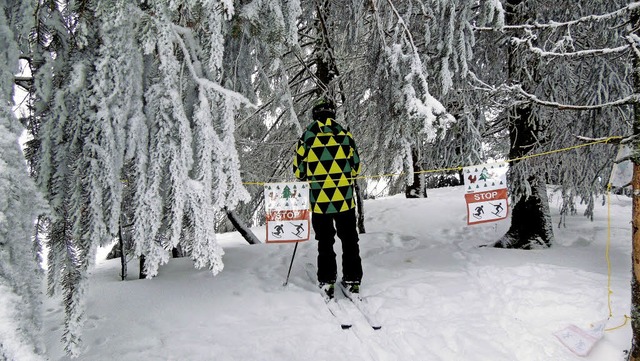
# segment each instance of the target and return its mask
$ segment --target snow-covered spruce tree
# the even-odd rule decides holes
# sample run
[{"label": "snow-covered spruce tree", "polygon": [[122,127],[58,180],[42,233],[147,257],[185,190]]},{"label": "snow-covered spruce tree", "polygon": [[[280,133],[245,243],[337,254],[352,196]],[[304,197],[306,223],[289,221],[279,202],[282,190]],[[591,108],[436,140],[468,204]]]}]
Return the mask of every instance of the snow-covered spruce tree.
[{"label": "snow-covered spruce tree", "polygon": [[41,304],[42,300],[41,279],[42,275],[33,246],[33,238],[34,222],[38,214],[44,210],[45,205],[29,175],[19,141],[24,129],[17,119],[12,110],[15,77],[18,73],[19,57],[29,57],[28,35],[33,25],[31,2],[0,0],[0,293],[2,300],[0,307],[0,353],[0,360],[43,360],[44,345],[41,338]]},{"label": "snow-covered spruce tree", "polygon": [[[299,95],[297,86],[307,74],[304,70],[296,74],[294,69],[300,69],[297,19],[301,11],[299,1],[237,1],[236,12],[227,25],[223,66],[223,77],[225,86],[245,95],[260,107],[256,109],[243,108],[237,112],[236,141],[244,181],[249,183],[247,187],[252,199],[237,205],[235,218],[244,225],[235,225],[241,229],[263,221],[263,195],[260,183],[293,179],[290,169],[295,142],[301,131],[297,102]],[[254,243],[254,236],[247,234],[247,242]]]},{"label": "snow-covered spruce tree", "polygon": [[144,68],[142,51],[135,36],[137,21],[135,17],[129,16],[129,9],[126,2],[118,1],[101,1],[96,9],[97,17],[102,19],[100,29],[100,45],[96,62],[96,74],[90,81],[90,88],[96,92],[93,98],[98,124],[93,141],[100,153],[90,167],[95,167],[96,183],[104,200],[103,209],[95,215],[104,223],[110,235],[118,234],[119,248],[123,262],[122,277],[126,279],[127,260],[133,256],[133,247],[131,239],[134,206],[136,202],[135,193],[136,175],[135,171],[140,169],[139,165],[146,162],[148,138],[147,122],[144,113],[143,82]]},{"label": "snow-covered spruce tree", "polygon": [[[233,64],[234,86],[249,89],[248,83],[255,89],[255,101],[263,106],[256,112],[248,115],[241,124],[247,137],[240,140],[241,158],[250,179],[259,181],[290,178],[290,162],[293,144],[313,102],[321,94],[330,94],[338,103],[338,118],[353,131],[364,158],[365,174],[392,173],[404,171],[409,174],[402,182],[413,182],[414,149],[425,149],[441,135],[441,131],[452,124],[452,119],[429,91],[429,82],[449,84],[457,69],[464,70],[472,38],[469,25],[472,14],[469,1],[416,1],[399,4],[388,1],[304,1],[283,3],[276,1],[245,1],[237,3],[238,9],[228,43],[231,52],[225,64]],[[279,14],[299,14],[298,33],[295,37],[291,20],[279,22]],[[479,133],[466,125],[475,126],[468,110],[461,132]],[[450,24],[446,31],[440,31],[441,20]],[[448,43],[449,49],[437,52],[441,43]],[[430,158],[431,149],[422,153],[422,160]],[[446,153],[462,158],[462,151]],[[255,162],[254,155],[262,156],[264,161]],[[246,62],[252,62],[253,67],[242,69]],[[431,71],[430,64],[439,64],[437,70]],[[251,14],[274,14],[263,18]],[[425,19],[429,19],[428,27],[424,27]],[[256,209],[260,202],[257,195]]]},{"label": "snow-covered spruce tree", "polygon": [[[438,136],[430,140],[424,139],[412,149],[414,168],[414,184],[408,189],[418,195],[425,190],[425,186],[435,186],[456,184],[461,181],[460,170],[462,166],[477,164],[490,157],[495,158],[497,148],[492,141],[493,137],[492,132],[501,132],[490,127],[486,119],[501,109],[494,93],[482,90],[471,80],[476,77],[475,70],[483,74],[491,69],[491,62],[485,54],[495,52],[497,45],[489,42],[477,44],[476,24],[488,24],[497,28],[502,28],[504,24],[504,12],[499,1],[487,0],[479,1],[453,0],[442,1],[418,2],[403,9],[403,17],[409,19],[406,23],[411,26],[414,42],[424,59],[431,94],[441,102],[449,113],[455,117],[456,122],[446,127],[440,127],[437,132]],[[501,62],[500,57],[495,57],[495,61]],[[498,152],[499,158],[503,153]]]},{"label": "snow-covered spruce tree", "polygon": [[[72,357],[80,354],[82,328],[84,321],[84,300],[88,279],[88,273],[95,257],[96,246],[107,243],[111,237],[104,220],[103,201],[109,196],[99,183],[105,174],[96,163],[106,156],[99,146],[101,128],[93,101],[95,92],[89,83],[96,73],[95,63],[99,41],[95,4],[88,2],[73,2],[60,7],[53,3],[39,9],[47,14],[38,14],[49,26],[35,29],[52,32],[39,37],[65,39],[57,43],[49,42],[44,50],[53,55],[38,70],[36,74],[41,114],[39,132],[33,135],[39,142],[36,172],[38,185],[45,193],[51,208],[48,232],[48,282],[50,295],[61,293],[65,314],[63,341],[66,350]],[[113,203],[106,201],[106,208]],[[103,161],[102,166],[110,162]]]},{"label": "snow-covered spruce tree", "polygon": [[240,177],[238,156],[235,150],[235,117],[240,105],[250,103],[246,98],[222,86],[225,23],[234,13],[233,7],[226,2],[194,2],[181,4],[159,1],[129,10],[141,19],[137,30],[144,55],[145,81],[144,98],[149,144],[139,144],[135,147],[147,147],[146,159],[137,160],[135,185],[136,199],[133,222],[134,243],[136,254],[145,256],[145,272],[149,278],[157,274],[158,266],[167,262],[172,248],[180,246],[193,258],[197,267],[207,267],[215,274],[222,269],[222,250],[215,240],[215,217],[223,208],[232,209],[248,196]]},{"label": "snow-covered spruce tree", "polygon": [[[425,139],[430,139],[436,132],[431,130],[439,127],[444,128],[452,119],[446,115],[444,109],[428,92],[426,67],[421,63],[420,53],[411,39],[411,30],[404,25],[404,20],[389,1],[363,3],[356,1],[300,1],[299,35],[295,38],[288,35],[286,22],[280,36],[272,36],[269,48],[282,52],[280,62],[272,63],[270,75],[259,69],[257,79],[277,79],[272,83],[282,87],[286,96],[293,96],[294,111],[287,108],[288,102],[275,102],[281,109],[270,117],[275,120],[267,132],[269,144],[254,143],[257,150],[265,150],[270,157],[266,163],[277,167],[266,167],[274,173],[264,172],[263,180],[279,175],[284,178],[289,174],[289,164],[283,164],[279,159],[291,160],[293,141],[281,141],[283,135],[291,139],[300,123],[294,115],[308,119],[307,111],[318,96],[327,95],[337,100],[339,121],[352,128],[364,156],[371,158],[364,163],[372,166],[370,172],[400,171],[406,166],[411,169],[411,144],[422,144],[422,132],[431,134]],[[259,97],[274,92],[274,87],[260,87]],[[387,23],[395,27],[395,35],[387,36],[384,28]],[[262,29],[260,21],[251,22],[255,34]],[[397,104],[396,116],[388,115],[393,104]],[[387,71],[390,64],[401,64],[392,72]],[[389,156],[373,157],[379,150]],[[394,169],[387,163],[389,159],[396,160]],[[258,2],[252,2],[246,7],[253,9]],[[285,77],[280,76],[282,68],[286,69]],[[436,118],[443,124],[433,125]],[[271,104],[271,98],[266,98],[265,104]],[[382,144],[382,138],[391,140]],[[392,45],[396,40],[401,46]],[[278,46],[278,40],[286,46]],[[390,97],[393,92],[398,99]],[[261,80],[255,84],[266,84]],[[289,80],[287,85],[281,80]]]},{"label": "snow-covered spruce tree", "polygon": [[233,13],[233,5],[226,1],[193,1],[187,2],[159,1],[137,4],[122,0],[47,2],[38,8],[35,44],[45,57],[39,62],[35,61],[37,126],[33,126],[34,171],[52,209],[49,225],[49,293],[62,292],[66,315],[63,342],[68,353],[76,357],[80,352],[86,282],[98,246],[113,241],[123,229],[136,255],[146,257],[144,272],[149,277],[155,276],[160,265],[167,262],[173,248],[180,247],[192,257],[196,267],[207,267],[216,275],[222,268],[222,250],[216,242],[213,218],[224,209],[231,209],[247,195],[240,178],[238,157],[235,148],[234,124],[236,111],[248,100],[222,86],[223,25]]},{"label": "snow-covered spruce tree", "polygon": [[[595,195],[604,191],[605,187],[601,179],[607,179],[614,150],[610,147],[596,146],[543,157],[529,158],[526,156],[569,147],[582,143],[579,137],[596,138],[618,135],[628,132],[628,108],[623,100],[631,94],[628,78],[629,62],[620,56],[626,43],[621,24],[624,23],[625,2],[592,3],[586,2],[568,4],[564,7],[547,8],[534,1],[506,1],[504,5],[506,16],[506,26],[500,30],[509,36],[505,39],[499,33],[485,34],[486,28],[479,28],[476,57],[482,62],[474,67],[476,86],[488,90],[506,90],[506,92],[493,91],[496,100],[500,100],[504,108],[492,125],[495,133],[509,134],[509,158],[513,159],[510,175],[510,188],[514,200],[511,229],[496,245],[503,247],[527,248],[550,245],[554,237],[548,211],[546,183],[560,184],[566,202],[573,202],[576,195],[589,203],[588,212],[592,209]],[[504,44],[499,51],[487,51],[487,44]],[[495,65],[486,68],[487,63]]]},{"label": "snow-covered spruce tree", "polygon": [[[472,25],[481,21],[499,24],[503,19],[493,13],[486,13],[478,11],[478,1],[449,0],[405,6],[403,18],[411,19],[406,23],[411,29],[416,45],[424,59],[431,93],[444,104],[447,111],[455,117],[456,122],[450,126],[439,130],[442,135],[417,145],[413,148],[414,176],[414,183],[411,188],[417,196],[424,192],[428,176],[428,184],[436,185],[451,177],[453,182],[458,181],[458,173],[455,168],[462,165],[476,164],[484,158],[481,135],[487,106],[481,106],[483,93],[471,91],[467,79],[475,41],[475,37]],[[429,170],[442,169],[453,169],[449,172],[432,174],[418,174],[425,169]]]},{"label": "snow-covered spruce tree", "polygon": [[[438,128],[445,128],[452,120],[440,103],[430,95],[428,85],[428,73],[413,37],[411,22],[403,17],[401,11],[412,13],[403,6],[400,11],[392,1],[375,1],[363,3],[358,1],[301,1],[300,30],[300,51],[294,52],[299,64],[292,63],[289,73],[299,109],[308,110],[317,94],[331,94],[339,104],[338,118],[353,131],[364,159],[365,174],[412,171],[412,147],[434,138]],[[319,74],[327,74],[325,81],[319,80]],[[425,3],[415,2],[416,9]],[[320,52],[318,44],[327,46]],[[386,154],[382,158],[375,154]]]},{"label": "snow-covered spruce tree", "polygon": [[[511,180],[514,189],[523,184],[528,190],[528,194],[519,198],[512,207],[511,228],[495,245],[498,247],[530,248],[536,246],[540,247],[549,246],[553,240],[553,231],[549,212],[545,179],[538,172],[538,168],[530,168],[526,171],[519,173],[525,176],[517,181],[514,175],[519,167],[515,160],[512,164]],[[531,103],[521,103],[513,106],[503,115],[507,118],[506,123],[509,133],[510,145],[508,159],[515,159],[521,158],[532,150],[532,146],[539,139],[544,137],[544,128],[549,119],[539,118]],[[521,84],[526,91],[531,91],[540,80],[541,76],[538,61],[526,54],[522,55],[515,52],[515,44],[508,46],[507,67],[508,81]],[[506,9],[505,20],[506,25],[512,25],[526,22],[531,13],[520,0],[508,0],[505,5]]]},{"label": "snow-covered spruce tree", "polygon": [[[544,117],[553,120],[549,128],[553,135],[545,138],[545,149],[561,149],[588,140],[630,134],[631,107],[623,100],[634,93],[629,75],[632,71],[631,52],[627,47],[628,30],[622,25],[628,21],[627,3],[622,1],[590,4],[589,9],[574,13],[573,18],[554,17],[563,21],[580,20],[577,24],[545,30],[538,30],[540,36],[548,39],[547,46],[536,49],[532,46],[530,51],[541,55],[542,63],[551,67],[540,83],[544,90],[537,98],[561,104],[543,104],[539,111]],[[563,152],[548,157],[543,164],[544,171],[548,174],[547,182],[560,185],[563,203],[562,215],[574,208],[573,203],[579,201],[587,204],[585,216],[592,217],[597,195],[604,192],[613,160],[617,149],[609,145],[598,145],[569,152]],[[586,21],[592,13],[603,17],[596,21]],[[567,167],[563,165],[585,163],[588,167]],[[520,40],[526,40],[529,35],[525,34]]]},{"label": "snow-covered spruce tree", "polygon": [[[418,47],[414,33],[414,24],[425,23],[414,15],[414,11],[420,13],[422,2],[398,4],[387,1],[376,1],[371,3],[366,21],[367,28],[358,30],[365,37],[354,43],[362,46],[361,68],[346,67],[343,71],[353,79],[345,85],[347,93],[355,97],[348,102],[348,107],[359,113],[352,123],[354,134],[360,138],[361,154],[368,171],[378,174],[405,172],[404,183],[410,184],[414,183],[413,172],[415,149],[421,149],[422,145],[436,139],[440,130],[444,129],[452,123],[453,119],[430,93],[429,82],[430,75],[425,63],[425,58]],[[359,78],[369,80],[361,86],[357,86],[355,80]],[[346,51],[337,58],[348,62]],[[385,153],[384,157],[376,156]]]},{"label": "snow-covered spruce tree", "polygon": [[[543,9],[535,2],[510,4],[509,11],[514,14],[528,14],[525,18],[526,22],[536,21],[537,25],[514,25],[514,29],[509,67],[510,81],[516,84],[522,104],[511,107],[509,122],[511,144],[510,159],[581,144],[581,138],[594,139],[629,134],[630,107],[623,100],[633,93],[628,75],[630,71],[629,49],[625,50],[626,36],[623,24],[627,21],[626,3],[620,0],[604,3],[585,2],[567,4],[564,8]],[[567,151],[543,158],[524,159],[513,166],[511,172],[512,193],[516,201],[513,210],[511,230],[498,242],[498,246],[524,248],[550,245],[553,239],[551,222],[548,214],[545,183],[560,184],[565,206],[577,198],[588,204],[586,216],[591,215],[596,195],[604,192],[615,151],[614,147],[598,145],[571,151]]]}]

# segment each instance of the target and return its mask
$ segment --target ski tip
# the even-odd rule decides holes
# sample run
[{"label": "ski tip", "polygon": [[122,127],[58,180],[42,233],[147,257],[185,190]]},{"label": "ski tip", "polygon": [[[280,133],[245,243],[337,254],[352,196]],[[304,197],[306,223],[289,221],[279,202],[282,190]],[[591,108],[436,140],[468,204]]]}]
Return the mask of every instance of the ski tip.
[{"label": "ski tip", "polygon": [[372,326],[373,330],[380,330],[382,327],[383,326]]},{"label": "ski tip", "polygon": [[341,327],[343,330],[350,329],[351,327],[351,325],[348,325],[345,324],[341,325]]}]

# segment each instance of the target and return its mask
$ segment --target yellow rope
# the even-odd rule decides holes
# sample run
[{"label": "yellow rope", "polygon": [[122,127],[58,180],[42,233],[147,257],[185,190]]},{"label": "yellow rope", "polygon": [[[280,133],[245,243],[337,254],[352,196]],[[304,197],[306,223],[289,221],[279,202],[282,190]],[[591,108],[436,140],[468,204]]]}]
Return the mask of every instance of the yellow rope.
[{"label": "yellow rope", "polygon": [[[509,163],[531,158],[553,154],[567,151],[602,143],[607,143],[613,140],[618,140],[624,138],[620,136],[613,136],[607,138],[599,139],[594,141],[563,148],[525,156],[504,160],[499,162]],[[458,171],[463,169],[463,166],[454,166],[456,167],[451,167],[418,171],[412,174],[434,173],[452,171]],[[350,179],[375,179],[405,175],[408,174],[405,172],[398,173],[392,173],[364,176],[359,176]],[[244,185],[263,185],[267,182],[243,182]],[[325,181],[316,181],[320,183]]]},{"label": "yellow rope", "polygon": [[[611,204],[610,200],[611,184],[607,184],[607,237],[605,254],[607,265],[607,301],[609,312],[609,319],[613,316],[611,301],[611,296],[613,293],[611,286],[611,265],[610,256],[611,232]],[[526,159],[553,154],[567,151],[602,143],[607,143],[613,140],[618,140],[624,138],[620,136],[613,136],[606,138],[600,139],[593,141],[572,146],[524,156],[505,160],[500,162],[510,163]],[[453,167],[425,170],[414,172],[414,174],[432,173],[462,170],[465,167],[459,166]],[[373,179],[405,175],[406,172],[393,173],[355,177],[351,179]],[[624,316],[624,323],[618,326],[606,329],[604,331],[612,331],[623,327],[629,322],[630,318],[626,313]],[[266,182],[243,182],[244,185],[264,185]]]},{"label": "yellow rope", "polygon": [[605,329],[606,332],[613,331],[621,328],[625,326],[629,322],[631,318],[627,315],[625,313],[624,317],[624,321],[623,324],[610,328]]},{"label": "yellow rope", "polygon": [[244,182],[241,184],[246,185],[263,185],[266,183],[264,182]]},{"label": "yellow rope", "polygon": [[609,318],[612,317],[611,296],[613,292],[611,288],[611,263],[610,256],[611,234],[611,206],[610,197],[611,187],[611,183],[608,183],[607,188],[607,237],[605,253],[607,265],[607,276],[608,298]]},{"label": "yellow rope", "polygon": [[[606,259],[607,265],[607,300],[609,312],[609,320],[613,315],[611,303],[611,297],[613,293],[611,285],[611,262],[610,257],[611,235],[611,201],[610,197],[612,184],[608,182],[607,187],[607,238],[605,252]],[[604,331],[611,331],[619,329],[623,327],[627,324],[631,317],[625,314],[624,317],[624,321],[621,325],[606,329]]]},{"label": "yellow rope", "polygon": [[600,139],[594,141],[563,148],[526,156],[516,158],[506,161],[508,162],[512,162],[534,157],[547,155],[566,151],[588,146],[595,145],[593,144],[607,143],[613,140],[619,140],[624,138],[621,136],[614,136],[606,138]]}]

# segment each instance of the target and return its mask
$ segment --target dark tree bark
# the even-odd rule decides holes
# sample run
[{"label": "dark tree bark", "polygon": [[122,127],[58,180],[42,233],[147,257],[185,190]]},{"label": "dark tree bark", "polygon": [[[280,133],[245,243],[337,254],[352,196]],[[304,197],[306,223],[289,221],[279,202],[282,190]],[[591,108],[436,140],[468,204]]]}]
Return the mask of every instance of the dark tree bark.
[{"label": "dark tree bark", "polygon": [[120,224],[119,229],[118,235],[119,239],[119,247],[121,263],[121,278],[122,280],[126,280],[127,274],[127,265],[126,256],[125,243],[122,230],[122,224]]},{"label": "dark tree bark", "polygon": [[548,202],[545,183],[534,176],[529,178],[532,192],[530,196],[521,198],[512,208],[511,226],[507,233],[495,244],[495,247],[502,248],[533,249],[531,248],[549,247],[553,240],[553,234],[549,212]]},{"label": "dark tree bark", "polygon": [[423,168],[419,159],[418,149],[414,147],[412,150],[412,158],[413,180],[413,184],[407,186],[405,190],[405,194],[406,198],[425,198],[426,196],[425,178],[422,172]]},{"label": "dark tree bark", "polygon": [[235,228],[249,244],[257,244],[261,243],[260,241],[251,230],[249,227],[245,226],[244,222],[241,221],[238,216],[234,211],[225,208],[225,211],[229,220]]},{"label": "dark tree bark", "polygon": [[317,12],[318,16],[314,25],[318,33],[314,51],[315,57],[316,72],[315,74],[319,82],[317,92],[318,95],[325,95],[334,96],[328,92],[330,83],[338,74],[338,72],[329,36],[330,25],[326,23],[327,15],[330,11],[330,0],[321,0],[317,5]]},{"label": "dark tree bark", "polygon": [[[553,231],[548,202],[545,179],[534,174],[530,174],[527,179],[531,190],[531,195],[520,197],[512,207],[511,224],[510,228],[507,232],[494,246],[501,248],[510,248],[527,249],[551,246],[553,239]],[[514,159],[524,156],[536,141],[536,129],[539,129],[538,120],[532,115],[530,106],[515,108],[514,115],[510,120],[510,147],[509,158]]]},{"label": "dark tree bark", "polygon": [[[527,249],[551,246],[553,239],[553,231],[549,211],[545,180],[534,173],[526,176],[531,189],[530,194],[518,197],[512,208],[511,224],[510,228],[504,236],[495,243],[494,247]],[[541,134],[544,128],[541,119],[534,114],[531,104],[520,104],[511,109],[508,117],[510,144],[509,159],[516,159],[525,156],[541,138]],[[512,82],[521,84],[526,88],[534,88],[536,80],[535,59],[521,59],[515,50],[514,45],[510,45],[507,62],[509,77]],[[525,23],[529,14],[520,14],[518,8],[523,0],[509,0],[506,4],[506,14],[505,19],[508,24]],[[527,75],[522,73],[522,63],[529,63]],[[518,163],[513,161],[512,166]],[[520,185],[516,184],[516,188]]]},{"label": "dark tree bark", "polygon": [[[326,20],[331,10],[331,0],[322,0],[317,3],[316,9],[318,14],[314,25],[316,29],[318,36],[314,46],[315,66],[316,69],[315,76],[317,83],[316,95],[329,97],[336,101],[339,94],[332,88],[340,86],[331,85],[333,80],[340,74],[335,59],[330,37],[331,24],[327,24]],[[365,233],[364,220],[364,209],[362,199],[362,194],[356,181],[354,181],[354,191],[356,199],[358,216],[357,225],[359,233]],[[355,140],[357,144],[357,134]]]},{"label": "dark tree bark", "polygon": [[[633,106],[633,134],[635,138],[633,142],[633,146],[634,152],[632,157],[633,165],[633,170],[632,187],[633,191],[632,210],[632,266],[631,289],[631,315],[632,343],[629,358],[630,361],[640,361],[640,229],[640,142],[637,137],[640,137],[640,105],[636,102]],[[633,63],[633,69],[634,93],[640,93],[640,59],[636,53]],[[640,10],[636,8],[631,14],[630,21],[633,31],[636,36],[640,35]]]},{"label": "dark tree bark", "polygon": [[141,255],[139,259],[139,279],[144,279],[148,276],[147,275],[145,271],[145,256],[143,255]]}]

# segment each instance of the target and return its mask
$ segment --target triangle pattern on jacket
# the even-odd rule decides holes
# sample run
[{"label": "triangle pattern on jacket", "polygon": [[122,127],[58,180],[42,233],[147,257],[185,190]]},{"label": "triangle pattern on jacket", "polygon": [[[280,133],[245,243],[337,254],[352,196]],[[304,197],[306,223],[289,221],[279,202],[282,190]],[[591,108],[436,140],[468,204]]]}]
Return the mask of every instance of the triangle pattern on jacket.
[{"label": "triangle pattern on jacket", "polygon": [[345,129],[331,118],[321,121],[317,120],[311,123],[299,139],[293,164],[294,172],[298,179],[310,181],[310,199],[313,213],[334,213],[347,211],[355,207],[353,188],[353,179],[359,174],[360,164],[358,152],[351,133]]}]

